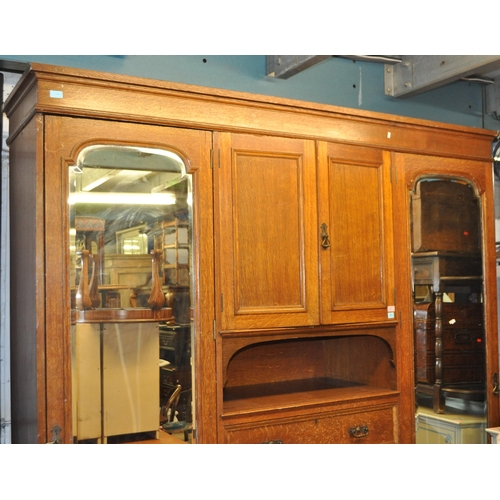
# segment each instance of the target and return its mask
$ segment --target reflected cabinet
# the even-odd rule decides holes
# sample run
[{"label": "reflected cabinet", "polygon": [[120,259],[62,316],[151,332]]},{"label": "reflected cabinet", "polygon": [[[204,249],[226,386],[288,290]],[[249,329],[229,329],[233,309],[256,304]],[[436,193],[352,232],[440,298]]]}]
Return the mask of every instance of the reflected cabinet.
[{"label": "reflected cabinet", "polygon": [[[490,148],[493,132],[295,101],[52,66],[34,64],[21,80],[5,106],[10,120],[11,197],[12,341],[12,396],[14,442],[111,443],[141,442],[244,443],[416,443],[415,410],[421,396],[437,394],[433,410],[441,412],[445,396],[461,399],[463,389],[480,396],[489,428],[498,425],[498,352],[494,226]],[[463,352],[466,339],[474,337],[479,379],[452,390],[446,380],[462,368],[439,368],[447,355],[443,340],[441,287],[432,276],[427,284],[417,272],[429,252],[473,252],[479,257],[466,307],[480,309],[481,331],[462,325],[454,337]],[[424,221],[444,212],[416,201],[439,184],[418,184],[424,178],[459,180],[473,195],[478,216],[470,221],[462,248],[427,248],[425,223],[417,232],[415,213]],[[414,356],[421,338],[414,335],[414,317],[425,310],[432,337],[423,356]],[[444,218],[434,239],[448,245],[450,220]],[[464,282],[453,273],[455,289],[446,291],[461,301]],[[422,358],[429,365],[422,376]]]}]

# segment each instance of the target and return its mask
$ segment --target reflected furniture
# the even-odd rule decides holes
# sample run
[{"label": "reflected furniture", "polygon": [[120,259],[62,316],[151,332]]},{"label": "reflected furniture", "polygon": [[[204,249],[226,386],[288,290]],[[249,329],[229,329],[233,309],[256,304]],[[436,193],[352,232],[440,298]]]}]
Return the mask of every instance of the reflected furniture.
[{"label": "reflected furniture", "polygon": [[[411,193],[412,263],[413,270],[415,366],[416,386],[417,394],[431,394],[433,399],[433,410],[437,413],[445,413],[445,397],[484,401],[486,393],[485,323],[483,301],[483,265],[480,236],[481,219],[478,198],[473,186],[461,178],[435,176],[422,177]],[[418,288],[426,290],[429,297],[418,299]]]},{"label": "reflected furniture", "polygon": [[500,444],[500,427],[495,427],[493,428],[487,428],[486,431],[489,436],[490,436],[491,442],[493,444]]},{"label": "reflected furniture", "polygon": [[[484,310],[482,302],[482,264],[478,254],[463,254],[440,252],[421,252],[413,254],[414,286],[429,286],[432,300],[428,302],[415,302],[414,307],[416,393],[432,394],[434,412],[441,413],[445,412],[445,397],[485,401],[485,349]],[[455,302],[444,302],[443,295],[448,292],[456,298]]]},{"label": "reflected furniture", "polygon": [[456,413],[448,412],[445,414],[437,414],[433,410],[422,407],[418,411],[416,417],[417,423],[416,440],[416,444],[485,444],[487,441],[487,435],[485,431],[486,425],[486,417],[478,415],[469,415],[461,413]]},{"label": "reflected furniture", "polygon": [[[158,410],[160,406],[158,369],[159,319],[125,319],[105,322],[106,311],[102,311],[100,319],[80,317],[71,327],[72,340],[73,424],[75,442],[93,442],[106,443],[111,437],[148,432],[157,434],[159,426]],[[167,310],[163,316],[171,315],[171,310]]]},{"label": "reflected furniture", "polygon": [[162,252],[162,269],[163,283],[167,285],[178,285],[187,286],[189,283],[190,246],[189,235],[189,222],[176,217],[171,221],[163,221],[160,223],[161,231],[159,239],[156,245]]},{"label": "reflected furniture", "polygon": [[178,414],[177,417],[178,421],[190,422],[192,418],[192,384],[191,380],[192,376],[190,340],[191,332],[190,324],[176,324],[172,325],[164,324],[160,326],[160,335],[159,339],[160,351],[160,359],[168,361],[170,363],[160,368],[160,401],[162,405],[170,398],[173,390],[180,387],[178,402],[176,409]]}]

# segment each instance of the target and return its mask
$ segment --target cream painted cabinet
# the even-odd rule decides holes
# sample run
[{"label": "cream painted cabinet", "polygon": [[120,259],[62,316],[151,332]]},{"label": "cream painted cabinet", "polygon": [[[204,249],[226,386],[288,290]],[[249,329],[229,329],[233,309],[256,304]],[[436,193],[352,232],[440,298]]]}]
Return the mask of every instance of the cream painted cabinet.
[{"label": "cream painted cabinet", "polygon": [[159,425],[158,416],[160,402],[159,393],[159,330],[158,323],[108,323],[102,325],[102,389],[103,435],[105,440],[110,436],[146,432],[158,432]]},{"label": "cream painted cabinet", "polygon": [[100,442],[106,442],[109,437],[146,432],[158,433],[159,391],[159,358],[158,354],[159,336],[158,323],[78,323],[72,327],[73,343],[73,361],[72,365],[73,391],[73,425],[75,436],[79,442],[96,439]]}]

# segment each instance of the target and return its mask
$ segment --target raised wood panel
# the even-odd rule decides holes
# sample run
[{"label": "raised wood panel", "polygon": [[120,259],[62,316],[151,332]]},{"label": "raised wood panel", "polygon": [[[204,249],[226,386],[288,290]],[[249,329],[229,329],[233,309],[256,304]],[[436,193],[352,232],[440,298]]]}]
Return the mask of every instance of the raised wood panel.
[{"label": "raised wood panel", "polygon": [[235,309],[237,314],[264,309],[268,310],[304,306],[303,293],[304,287],[301,279],[303,238],[303,221],[301,206],[302,195],[299,191],[300,157],[289,157],[233,150],[234,180],[237,187],[234,192],[234,202],[236,238],[236,274]]},{"label": "raised wood panel", "polygon": [[229,329],[309,325],[318,323],[317,254],[315,239],[316,213],[314,143],[310,141],[241,135],[219,134],[220,168],[216,168],[218,187],[218,219],[219,229],[217,245],[220,250],[217,273],[221,284],[220,309],[222,313],[222,330]]},{"label": "raised wood panel", "polygon": [[331,247],[320,249],[321,265],[322,314],[321,318],[322,324],[367,321],[382,321],[395,316],[388,316],[387,306],[393,306],[392,231],[392,211],[389,156],[380,150],[327,143],[320,143],[318,147],[319,165],[320,223],[327,224]]}]

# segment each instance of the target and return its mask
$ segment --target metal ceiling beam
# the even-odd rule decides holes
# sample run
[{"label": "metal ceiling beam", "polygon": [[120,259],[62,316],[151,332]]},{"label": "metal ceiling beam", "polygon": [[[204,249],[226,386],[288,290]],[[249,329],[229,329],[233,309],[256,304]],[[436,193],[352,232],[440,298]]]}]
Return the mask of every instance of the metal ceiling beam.
[{"label": "metal ceiling beam", "polygon": [[0,71],[3,71],[17,73],[22,73],[28,69],[29,67],[29,63],[22,62],[9,60],[5,60],[0,58]]},{"label": "metal ceiling beam", "polygon": [[337,57],[341,57],[355,61],[379,63],[392,64],[396,64],[401,62],[402,60],[401,56],[387,55],[341,55]]},{"label": "metal ceiling beam", "polygon": [[384,65],[384,74],[385,94],[397,97],[409,97],[444,85],[451,82],[471,75],[485,73],[500,69],[500,56],[488,55],[477,55],[471,56],[455,55],[419,56],[402,56],[402,62],[394,65]]},{"label": "metal ceiling beam", "polygon": [[320,62],[331,57],[331,55],[268,55],[266,57],[267,71],[267,75],[282,79],[286,79]]}]

